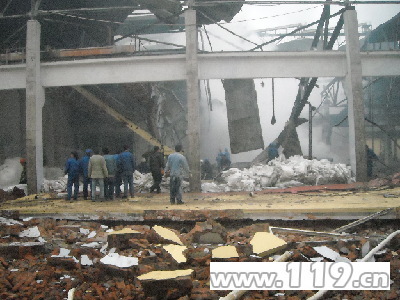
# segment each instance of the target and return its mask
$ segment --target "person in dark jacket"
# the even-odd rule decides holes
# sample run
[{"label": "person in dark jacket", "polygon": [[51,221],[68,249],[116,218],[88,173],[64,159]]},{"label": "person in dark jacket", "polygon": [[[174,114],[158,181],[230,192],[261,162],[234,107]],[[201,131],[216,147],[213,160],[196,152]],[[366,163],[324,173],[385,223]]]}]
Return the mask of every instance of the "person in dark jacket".
[{"label": "person in dark jacket", "polygon": [[27,184],[27,173],[26,164],[26,160],[25,158],[21,158],[20,161],[20,163],[23,169],[21,173],[19,184]]},{"label": "person in dark jacket", "polygon": [[104,148],[103,150],[104,158],[106,162],[106,166],[108,171],[108,176],[104,179],[104,183],[105,199],[108,200],[113,200],[114,198],[115,184],[115,178],[117,170],[117,163],[115,155],[110,155],[109,152],[108,148]]},{"label": "person in dark jacket", "polygon": [[367,175],[370,180],[373,176],[373,162],[374,160],[378,160],[378,157],[373,150],[366,145],[365,144],[365,148],[367,157]]},{"label": "person in dark jacket", "polygon": [[93,151],[90,149],[86,149],[85,153],[86,155],[79,160],[80,173],[83,177],[83,195],[85,200],[89,199],[88,198],[89,193],[88,192],[88,186],[92,185],[91,184],[91,180],[88,175],[88,167],[90,158],[92,155]]},{"label": "person in dark jacket", "polygon": [[133,175],[133,174],[135,170],[135,162],[134,155],[129,151],[129,147],[125,144],[124,149],[124,150],[119,156],[118,162],[122,180],[124,185],[124,194],[123,198],[127,198],[128,194],[128,185],[129,187],[129,192],[131,197],[134,197]]},{"label": "person in dark jacket", "polygon": [[79,158],[77,152],[73,151],[70,155],[70,158],[67,159],[64,171],[65,174],[68,174],[67,189],[67,200],[71,200],[72,192],[72,186],[74,186],[74,200],[77,200],[79,191],[79,164],[78,160]]},{"label": "person in dark jacket", "polygon": [[268,158],[267,162],[268,162],[278,157],[279,155],[278,149],[276,141],[270,143],[268,147]]},{"label": "person in dark jacket", "polygon": [[160,148],[158,146],[154,146],[154,150],[152,155],[151,155],[149,159],[150,169],[152,174],[153,180],[153,184],[150,188],[150,193],[152,193],[155,189],[159,194],[161,191],[160,185],[161,183],[163,174],[165,166],[163,154],[160,152]]}]

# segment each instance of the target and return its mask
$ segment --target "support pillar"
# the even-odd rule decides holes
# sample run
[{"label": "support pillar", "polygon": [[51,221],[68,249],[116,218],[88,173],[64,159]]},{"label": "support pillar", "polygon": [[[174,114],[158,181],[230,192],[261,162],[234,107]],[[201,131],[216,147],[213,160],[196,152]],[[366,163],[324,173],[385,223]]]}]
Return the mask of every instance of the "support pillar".
[{"label": "support pillar", "polygon": [[35,20],[29,20],[27,23],[26,60],[26,152],[27,170],[28,194],[39,193],[43,180],[43,149],[42,126],[42,110],[45,99],[44,89],[41,84],[40,69],[40,23]]},{"label": "support pillar", "polygon": [[349,138],[350,161],[353,172],[355,172],[357,181],[364,182],[368,180],[367,175],[367,160],[365,147],[366,143],[364,121],[364,107],[363,100],[362,77],[362,71],[360,51],[360,46],[358,28],[357,14],[354,7],[348,7],[344,14],[344,25],[346,40],[347,74],[345,78],[345,84],[348,103]]},{"label": "support pillar", "polygon": [[190,190],[193,192],[201,192],[200,157],[200,130],[199,107],[199,90],[198,67],[197,50],[198,52],[198,41],[196,21],[196,11],[192,9],[185,10],[186,49],[186,75],[187,97],[187,102],[188,110],[187,114],[188,128],[188,142],[189,146],[188,153],[188,160],[192,175],[190,179]]}]

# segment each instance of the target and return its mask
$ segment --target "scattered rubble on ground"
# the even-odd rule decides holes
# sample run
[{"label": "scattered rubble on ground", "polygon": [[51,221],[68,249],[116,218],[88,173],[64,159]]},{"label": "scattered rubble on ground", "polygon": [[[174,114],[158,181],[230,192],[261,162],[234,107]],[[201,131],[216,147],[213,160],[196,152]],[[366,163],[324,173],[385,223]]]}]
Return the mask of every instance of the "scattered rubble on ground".
[{"label": "scattered rubble on ground", "polygon": [[[285,258],[289,261],[356,261],[362,258],[390,232],[395,231],[389,223],[366,223],[362,226],[348,228],[348,233],[334,233],[333,228],[322,225],[318,232],[308,228],[287,228],[273,227],[266,223],[257,223],[247,226],[242,225],[236,228],[228,228],[214,220],[192,223],[190,230],[179,230],[190,225],[174,222],[174,228],[157,225],[119,225],[111,226],[95,222],[29,218],[16,220],[2,217],[0,223],[0,299],[67,299],[68,295],[74,294],[75,299],[218,299],[227,295],[231,291],[211,291],[209,287],[209,267],[211,261],[248,262],[269,262],[275,260],[285,252]],[[337,291],[327,294],[329,299],[398,299],[400,295],[400,240],[398,236],[381,251],[372,257],[377,261],[391,262],[391,291]],[[305,299],[313,295],[315,291],[274,291],[246,291],[241,299]],[[7,216],[19,216],[8,212]]]}]

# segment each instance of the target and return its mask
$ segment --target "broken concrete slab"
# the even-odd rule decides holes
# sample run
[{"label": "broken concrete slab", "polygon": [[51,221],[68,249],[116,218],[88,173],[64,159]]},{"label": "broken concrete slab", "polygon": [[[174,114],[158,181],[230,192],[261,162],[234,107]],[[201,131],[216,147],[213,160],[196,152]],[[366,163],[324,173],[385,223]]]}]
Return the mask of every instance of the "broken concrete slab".
[{"label": "broken concrete slab", "polygon": [[125,229],[115,231],[108,233],[107,238],[107,240],[109,248],[126,249],[130,247],[130,245],[129,240],[134,238],[136,239],[143,238],[143,236],[141,232],[134,230],[130,228],[123,228]]},{"label": "broken concrete slab", "polygon": [[189,294],[193,286],[193,280],[192,275],[194,271],[193,269],[187,269],[185,270],[163,271],[154,271],[138,276],[137,279],[141,282],[145,295],[149,297],[156,297],[156,299],[176,299]]},{"label": "broken concrete slab", "polygon": [[187,248],[186,246],[170,244],[171,245],[164,245],[163,248],[164,249],[179,263],[185,263],[187,260],[186,256],[184,255],[184,251],[188,249]]},{"label": "broken concrete slab", "polygon": [[45,247],[45,243],[39,242],[12,242],[14,243],[6,244],[0,244],[0,256],[1,256],[5,258],[15,259],[19,259],[23,258],[27,255],[31,255],[35,256],[40,254],[44,254],[46,251]]},{"label": "broken concrete slab", "polygon": [[156,224],[153,228],[153,229],[158,236],[163,240],[170,243],[171,242],[172,242],[179,245],[184,245],[179,236],[177,232],[173,230],[157,225]]},{"label": "broken concrete slab", "polygon": [[272,234],[268,232],[257,232],[251,240],[250,243],[253,247],[253,253],[254,253],[262,257],[272,254],[286,248],[287,244],[284,240],[279,238]]},{"label": "broken concrete slab", "polygon": [[212,258],[215,259],[219,259],[238,258],[239,256],[239,255],[235,246],[229,245],[228,246],[224,246],[218,247],[212,250]]}]

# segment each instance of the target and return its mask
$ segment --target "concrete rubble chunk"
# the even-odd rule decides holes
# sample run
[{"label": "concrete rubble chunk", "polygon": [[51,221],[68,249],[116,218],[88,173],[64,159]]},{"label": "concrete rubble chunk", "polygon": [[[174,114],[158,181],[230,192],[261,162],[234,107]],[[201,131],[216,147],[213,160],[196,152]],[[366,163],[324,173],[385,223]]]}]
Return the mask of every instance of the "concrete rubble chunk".
[{"label": "concrete rubble chunk", "polygon": [[137,277],[140,281],[144,292],[146,296],[150,297],[154,297],[157,299],[177,299],[184,296],[189,294],[193,287],[193,280],[192,275],[194,270],[190,269],[185,270],[163,271],[152,271],[148,273],[141,275]]},{"label": "concrete rubble chunk", "polygon": [[170,229],[157,225],[156,224],[153,228],[154,231],[162,238],[166,240],[174,243],[180,245],[184,245],[177,233],[173,231]]},{"label": "concrete rubble chunk", "polygon": [[219,223],[210,219],[205,222],[197,222],[193,229],[184,237],[191,243],[210,244],[225,244],[227,240],[227,230]]},{"label": "concrete rubble chunk", "polygon": [[253,253],[254,253],[262,257],[269,255],[270,255],[283,249],[287,246],[287,243],[283,240],[268,232],[257,232],[251,240],[250,243],[253,247]]},{"label": "concrete rubble chunk", "polygon": [[223,246],[216,248],[212,250],[212,258],[217,258],[221,259],[230,258],[235,258],[239,257],[239,255],[235,246],[229,245],[227,246]]},{"label": "concrete rubble chunk", "polygon": [[134,230],[130,228],[124,228],[124,229],[108,233],[107,238],[107,240],[109,248],[126,249],[130,247],[129,242],[129,240],[134,238],[138,239],[142,237],[142,233],[138,231]]},{"label": "concrete rubble chunk", "polygon": [[34,256],[45,253],[46,251],[45,247],[45,243],[39,242],[12,242],[14,243],[6,244],[0,244],[0,256],[7,258],[19,259],[23,258],[27,255],[32,255]]},{"label": "concrete rubble chunk", "polygon": [[184,252],[187,248],[186,246],[170,244],[171,245],[164,245],[163,248],[179,263],[185,263],[187,260],[186,255],[185,257]]}]

